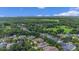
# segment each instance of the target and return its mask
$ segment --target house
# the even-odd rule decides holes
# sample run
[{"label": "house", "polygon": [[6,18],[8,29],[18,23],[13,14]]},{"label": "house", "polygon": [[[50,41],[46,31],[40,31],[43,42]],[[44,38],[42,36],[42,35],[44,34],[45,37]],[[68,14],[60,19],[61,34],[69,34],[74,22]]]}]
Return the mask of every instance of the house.
[{"label": "house", "polygon": [[10,49],[11,46],[15,44],[16,43],[8,43],[6,46],[7,49]]},{"label": "house", "polygon": [[0,48],[6,47],[7,45],[7,43],[5,42],[0,42]]},{"label": "house", "polygon": [[76,46],[74,44],[70,43],[62,43],[62,47],[64,50],[65,51],[72,51],[76,49]]},{"label": "house", "polygon": [[47,46],[42,49],[45,51],[57,51],[59,50],[55,47],[51,46]]}]

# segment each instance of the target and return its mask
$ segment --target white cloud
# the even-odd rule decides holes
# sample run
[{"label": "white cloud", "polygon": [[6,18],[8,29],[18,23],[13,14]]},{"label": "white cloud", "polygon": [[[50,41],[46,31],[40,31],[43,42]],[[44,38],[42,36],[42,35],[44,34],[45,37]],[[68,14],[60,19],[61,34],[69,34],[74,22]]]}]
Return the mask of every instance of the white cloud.
[{"label": "white cloud", "polygon": [[0,17],[6,17],[4,15],[0,15]]},{"label": "white cloud", "polygon": [[40,14],[38,15],[36,16],[44,16]]},{"label": "white cloud", "polygon": [[75,8],[70,8],[70,10],[74,10],[79,11],[79,7],[73,7]]},{"label": "white cloud", "polygon": [[39,14],[39,15],[36,16],[52,16],[50,15],[46,15]]},{"label": "white cloud", "polygon": [[[79,16],[79,7],[72,7],[74,8],[70,8],[69,11],[59,13],[52,15],[55,16]],[[36,15],[39,16],[53,16],[51,15]],[[47,7],[45,7],[38,7],[36,8],[43,9]]]},{"label": "white cloud", "polygon": [[67,12],[60,13],[58,14],[54,14],[54,16],[79,16],[79,11],[69,11]]},{"label": "white cloud", "polygon": [[36,8],[43,9],[47,7],[45,7],[38,7]]},{"label": "white cloud", "polygon": [[70,8],[70,10],[69,11],[56,14],[52,15],[55,16],[79,16],[79,8],[75,7],[76,8]]}]

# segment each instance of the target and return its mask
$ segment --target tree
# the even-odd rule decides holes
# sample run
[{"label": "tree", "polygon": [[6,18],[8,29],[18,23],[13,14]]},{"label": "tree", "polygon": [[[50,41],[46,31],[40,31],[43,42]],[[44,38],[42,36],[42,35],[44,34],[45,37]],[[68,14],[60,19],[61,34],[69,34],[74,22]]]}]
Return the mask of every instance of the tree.
[{"label": "tree", "polygon": [[64,29],[58,29],[57,32],[59,34],[64,33]]}]

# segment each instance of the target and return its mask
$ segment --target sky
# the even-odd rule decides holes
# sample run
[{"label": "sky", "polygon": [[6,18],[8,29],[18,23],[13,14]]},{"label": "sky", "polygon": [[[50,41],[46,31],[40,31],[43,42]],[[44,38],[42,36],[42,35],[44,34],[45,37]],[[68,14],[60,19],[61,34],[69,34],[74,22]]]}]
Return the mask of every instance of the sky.
[{"label": "sky", "polygon": [[79,8],[77,7],[0,7],[0,17],[11,16],[79,16]]}]

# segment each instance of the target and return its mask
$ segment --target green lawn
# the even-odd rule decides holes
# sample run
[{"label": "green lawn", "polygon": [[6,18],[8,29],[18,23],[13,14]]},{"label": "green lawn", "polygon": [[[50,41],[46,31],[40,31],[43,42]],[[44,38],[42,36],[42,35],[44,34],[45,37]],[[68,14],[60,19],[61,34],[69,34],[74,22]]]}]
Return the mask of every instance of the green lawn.
[{"label": "green lawn", "polygon": [[53,32],[51,31],[56,32],[58,31],[56,30],[64,30],[64,33],[68,33],[72,31],[73,28],[71,28],[67,26],[57,26],[53,28],[46,28],[48,29],[44,28],[44,30],[49,31]]}]

